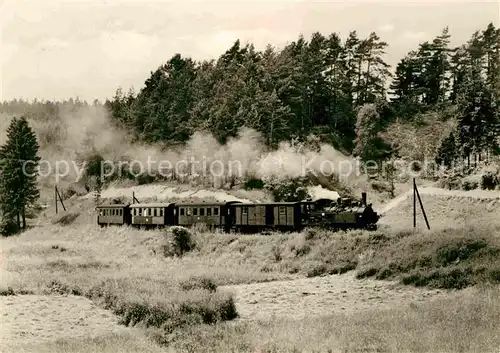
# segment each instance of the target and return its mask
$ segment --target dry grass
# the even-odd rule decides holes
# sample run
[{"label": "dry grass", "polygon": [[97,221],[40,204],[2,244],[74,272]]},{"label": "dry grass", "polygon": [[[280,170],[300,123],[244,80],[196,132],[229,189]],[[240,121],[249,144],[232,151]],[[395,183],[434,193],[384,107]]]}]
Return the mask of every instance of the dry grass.
[{"label": "dry grass", "polygon": [[140,353],[145,352],[158,353],[166,351],[143,335],[136,333],[125,333],[102,335],[96,337],[78,338],[61,338],[54,341],[39,343],[34,343],[18,342],[7,347],[2,347],[2,353],[95,353]]},{"label": "dry grass", "polygon": [[[436,189],[438,188],[419,188],[419,192],[432,230],[439,229],[456,228],[458,229],[473,226],[482,226],[486,225],[500,227],[500,218],[497,217],[500,204],[500,192],[496,191],[477,190],[465,191]],[[378,211],[383,213],[383,216],[379,222],[382,226],[403,230],[413,226],[413,204],[412,189],[406,193],[395,199],[384,206],[379,206]],[[426,229],[424,218],[417,199],[417,225],[419,229]]]},{"label": "dry grass", "polygon": [[[488,322],[499,324],[491,315],[500,313],[493,292],[475,290],[474,295],[465,294],[457,299],[426,304],[418,307],[400,308],[401,302],[422,298],[417,296],[393,295],[392,288],[363,283],[355,290],[354,279],[339,296],[319,288],[322,298],[340,298],[345,293],[354,300],[343,303],[354,308],[368,308],[384,304],[385,310],[338,314],[322,310],[327,316],[317,317],[305,316],[304,323],[281,318],[248,323],[248,315],[230,324],[223,323],[233,318],[242,301],[249,305],[249,291],[241,293],[243,286],[233,287],[238,294],[235,304],[227,286],[275,280],[285,280],[376,268],[375,276],[382,272],[387,264],[396,263],[401,267],[386,277],[402,281],[415,271],[433,271],[446,267],[469,265],[473,268],[486,267],[487,274],[500,268],[495,250],[499,248],[498,229],[472,228],[458,233],[450,231],[428,234],[365,232],[333,233],[309,230],[302,233],[240,236],[232,234],[217,234],[205,232],[201,229],[194,231],[195,248],[181,257],[165,255],[164,250],[171,236],[162,231],[141,231],[125,227],[113,227],[101,229],[94,225],[81,225],[79,220],[70,226],[52,225],[30,230],[18,237],[1,239],[2,259],[2,293],[7,294],[17,293],[85,295],[103,308],[111,310],[120,317],[123,324],[144,328],[158,342],[172,344],[182,351],[253,351],[258,348],[266,351],[283,352],[308,350],[357,351],[432,351],[435,345],[438,351],[487,351],[496,343],[493,329]],[[124,333],[93,339],[83,339],[80,346],[69,340],[45,344],[36,349],[26,342],[18,351],[62,351],[79,352],[102,351],[139,352],[137,344],[126,344],[131,338]],[[293,313],[301,302],[328,308],[328,300],[307,298],[301,301],[301,293],[293,298],[283,297],[281,305],[288,313]],[[480,332],[478,328],[482,329],[484,341],[460,339]],[[463,249],[470,249],[470,239],[475,239],[480,248],[464,255]],[[431,257],[431,262],[423,269],[415,259]],[[381,290],[376,301],[368,298],[370,285],[373,292]],[[476,282],[494,278],[490,275],[473,277]],[[457,265],[452,251],[458,251],[461,259]],[[332,281],[331,288],[338,287],[340,279]],[[267,283],[269,288],[282,285],[278,283]],[[478,317],[480,313],[487,313],[483,320]],[[422,284],[443,287],[430,282]],[[294,286],[296,282],[282,282]]]},{"label": "dry grass", "polygon": [[379,309],[399,307],[403,304],[425,301],[449,295],[449,290],[432,290],[401,285],[393,281],[379,281],[371,279],[359,280],[352,274],[335,275],[309,278],[303,278],[295,280],[259,283],[222,287],[235,293],[237,310],[239,314],[238,320],[250,321],[287,320],[306,320],[312,318],[319,318],[336,314],[359,314],[363,312],[370,311],[375,307]]},{"label": "dry grass", "polygon": [[239,352],[244,353],[335,352],[437,352],[444,353],[467,352],[496,353],[500,344],[500,293],[497,288],[475,288],[458,292],[449,297],[423,303],[406,305],[389,309],[374,308],[363,313],[338,314],[320,317],[311,317],[301,320],[279,320],[251,321],[231,323],[223,323],[215,326],[199,325],[186,328],[168,336],[158,334],[153,330],[149,332],[150,337],[164,344],[169,344],[169,348],[160,349],[157,345],[140,335],[131,333],[111,334],[94,338],[80,339],[63,339],[53,342],[36,345],[21,343],[7,352],[34,353],[63,352],[80,353],[101,352],[105,353],[118,352],[130,353],[143,352]]},{"label": "dry grass", "polygon": [[118,325],[118,318],[107,310],[97,307],[89,300],[80,296],[51,296],[29,295],[10,295],[0,297],[0,307],[2,307],[1,321],[2,341],[2,349],[9,347],[13,349],[20,343],[33,345],[61,338],[76,339],[82,339],[112,334],[131,334],[130,329],[123,326]]},{"label": "dry grass", "polygon": [[447,229],[421,234],[417,237],[410,233],[400,233],[399,238],[391,241],[385,246],[365,259],[360,266],[359,278],[374,276],[378,279],[401,278],[403,283],[440,288],[454,288],[459,289],[482,283],[500,283],[500,234],[499,229],[484,227],[471,227],[463,229]]},{"label": "dry grass", "polygon": [[[183,273],[178,267],[172,271],[164,257],[155,255],[145,243],[154,240],[154,234],[127,229],[118,229],[98,230],[91,227],[80,228],[78,232],[67,233],[67,228],[54,226],[29,231],[21,237],[2,239],[2,255],[5,260],[2,282],[4,287],[10,287],[14,293],[25,292],[36,294],[68,294],[85,296],[121,317],[123,324],[132,326],[157,327],[167,333],[178,327],[186,325],[203,323],[212,324],[220,321],[233,319],[236,315],[233,299],[231,295],[212,288],[182,287],[182,281],[191,278],[190,273]],[[3,291],[10,294],[8,288]],[[172,259],[172,263],[178,259]]]},{"label": "dry grass", "polygon": [[215,327],[200,326],[179,332],[174,344],[178,351],[187,352],[260,352],[264,353],[299,352],[421,352],[469,352],[496,353],[500,344],[500,293],[497,288],[476,288],[453,294],[451,297],[418,304],[412,304],[389,309],[381,309],[374,307],[368,312],[352,314],[340,314],[317,318],[313,317],[303,320],[272,320],[219,325]]}]

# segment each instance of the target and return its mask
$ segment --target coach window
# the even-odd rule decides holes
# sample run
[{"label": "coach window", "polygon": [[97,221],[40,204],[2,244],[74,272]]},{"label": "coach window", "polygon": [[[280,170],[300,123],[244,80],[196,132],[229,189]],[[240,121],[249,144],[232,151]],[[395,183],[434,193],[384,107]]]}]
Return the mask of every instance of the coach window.
[{"label": "coach window", "polygon": [[242,213],[245,214],[249,213],[248,212],[248,207],[246,206],[245,205],[242,209]]},{"label": "coach window", "polygon": [[214,214],[216,217],[219,213],[219,209],[218,208],[214,208]]},{"label": "coach window", "polygon": [[160,208],[159,212],[160,210],[160,215],[159,213],[160,217],[162,217],[164,216],[164,209],[162,208]]},{"label": "coach window", "polygon": [[197,216],[198,212],[197,213],[198,209],[196,208],[197,207],[193,208],[193,215],[196,216]]},{"label": "coach window", "polygon": [[184,216],[185,212],[184,214],[184,208],[180,208],[180,215],[183,216]]},{"label": "coach window", "polygon": [[200,216],[204,216],[205,212],[204,213],[205,209],[204,208],[200,208]]},{"label": "coach window", "polygon": [[187,216],[191,216],[191,212],[192,214],[191,209],[192,208],[186,208],[186,214]]},{"label": "coach window", "polygon": [[279,209],[279,213],[281,214],[285,214],[286,212],[286,207],[282,206],[280,206]]},{"label": "coach window", "polygon": [[212,208],[210,207],[208,208],[207,209],[207,216],[211,216],[212,214],[211,210],[212,212]]},{"label": "coach window", "polygon": [[154,217],[157,217],[157,208],[154,208]]}]

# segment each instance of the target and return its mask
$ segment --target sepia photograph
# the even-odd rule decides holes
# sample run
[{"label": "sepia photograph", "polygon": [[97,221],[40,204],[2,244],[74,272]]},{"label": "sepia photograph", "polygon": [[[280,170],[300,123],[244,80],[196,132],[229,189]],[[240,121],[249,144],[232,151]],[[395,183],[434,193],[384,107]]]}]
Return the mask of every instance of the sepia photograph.
[{"label": "sepia photograph", "polygon": [[500,1],[447,0],[0,0],[0,353],[500,353]]}]

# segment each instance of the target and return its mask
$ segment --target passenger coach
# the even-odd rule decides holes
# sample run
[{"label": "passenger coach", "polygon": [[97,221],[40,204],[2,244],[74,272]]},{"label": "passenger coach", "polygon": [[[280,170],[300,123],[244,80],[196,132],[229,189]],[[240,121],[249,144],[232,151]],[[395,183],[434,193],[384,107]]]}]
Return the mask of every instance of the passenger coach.
[{"label": "passenger coach", "polygon": [[97,223],[102,227],[108,225],[121,225],[130,223],[130,209],[128,204],[113,204],[111,205],[102,205],[96,208],[98,211]]},{"label": "passenger coach", "polygon": [[131,221],[131,225],[143,227],[154,227],[174,225],[176,220],[175,211],[175,203],[148,203],[146,204],[134,204],[130,205]]},{"label": "passenger coach", "polygon": [[198,223],[206,224],[210,228],[220,228],[229,229],[233,222],[233,217],[231,211],[231,206],[236,203],[240,203],[237,201],[233,201],[229,202],[214,202],[192,203],[180,203],[176,204],[176,210],[178,215],[176,224],[182,226],[191,226]]}]

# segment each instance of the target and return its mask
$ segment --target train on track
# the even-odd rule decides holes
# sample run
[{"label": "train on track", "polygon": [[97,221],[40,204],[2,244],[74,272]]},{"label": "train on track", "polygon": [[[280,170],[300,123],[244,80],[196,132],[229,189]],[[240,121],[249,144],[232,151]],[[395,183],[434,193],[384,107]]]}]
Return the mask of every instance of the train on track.
[{"label": "train on track", "polygon": [[262,203],[246,203],[237,201],[223,202],[146,203],[99,205],[96,209],[98,213],[97,222],[100,227],[126,225],[143,228],[156,228],[174,226],[190,227],[201,223],[212,229],[220,229],[226,232],[251,233],[266,231],[298,231],[310,227],[318,227],[336,230],[345,229],[360,229],[375,230],[380,217],[366,201],[366,193],[363,193],[361,202],[348,198],[340,198],[336,200],[324,199],[313,201]]}]

